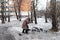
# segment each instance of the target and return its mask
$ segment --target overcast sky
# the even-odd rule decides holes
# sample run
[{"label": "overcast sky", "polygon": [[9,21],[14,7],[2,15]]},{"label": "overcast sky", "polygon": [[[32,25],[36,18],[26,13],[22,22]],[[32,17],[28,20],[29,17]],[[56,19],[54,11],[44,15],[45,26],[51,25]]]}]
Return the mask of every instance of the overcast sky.
[{"label": "overcast sky", "polygon": [[[38,10],[45,9],[46,8],[46,4],[47,0],[39,0],[38,1],[37,5],[38,4],[37,6]],[[51,0],[48,0],[49,1]]]},{"label": "overcast sky", "polygon": [[[39,0],[38,1],[37,5],[38,4],[37,6],[38,10],[45,9],[46,8],[46,4],[47,0]],[[56,0],[56,1],[60,1],[60,0]],[[49,1],[51,0],[48,0]]]}]

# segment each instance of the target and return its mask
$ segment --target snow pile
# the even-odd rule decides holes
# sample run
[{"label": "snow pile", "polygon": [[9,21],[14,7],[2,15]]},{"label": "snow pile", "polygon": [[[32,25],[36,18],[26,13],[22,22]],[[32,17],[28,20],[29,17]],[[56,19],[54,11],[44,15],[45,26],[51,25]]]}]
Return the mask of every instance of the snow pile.
[{"label": "snow pile", "polygon": [[[60,32],[55,33],[53,32],[47,31],[49,32],[45,32],[39,31],[41,32],[35,32],[29,31],[29,34],[23,34],[22,31],[22,27],[23,19],[21,22],[17,21],[15,21],[14,20],[13,25],[11,21],[12,26],[14,27],[9,27],[8,30],[12,35],[15,35],[13,36],[17,39],[15,40],[59,40],[60,38],[60,34],[59,36]],[[34,27],[41,28],[45,30],[47,30],[51,29],[52,26],[50,21],[49,20],[48,18],[48,23],[45,23],[45,19],[43,18],[39,18],[37,19],[38,23],[39,24],[32,23],[28,24],[30,29],[32,29]],[[19,36],[19,34],[22,34],[22,36]]]},{"label": "snow pile", "polygon": [[[58,32],[49,32],[51,31],[45,32],[41,32],[43,31],[37,32],[38,31],[35,32],[29,31],[29,34],[23,34],[22,31],[22,24],[24,19],[25,21],[25,18],[22,18],[22,21],[15,20],[15,18],[13,17],[11,22],[10,23],[6,22],[5,24],[0,24],[0,26],[4,27],[3,26],[9,27],[8,28],[8,30],[7,31],[14,36],[16,40],[60,40],[60,31]],[[32,27],[42,28],[43,30],[47,30],[51,29],[52,26],[51,23],[50,19],[48,19],[48,23],[45,23],[45,18],[43,17],[41,18],[37,18],[37,20],[38,24],[33,23],[35,22],[28,24],[30,29],[34,28]],[[22,36],[19,36],[19,34],[22,34]],[[13,18],[14,18],[14,19],[13,20]]]},{"label": "snow pile", "polygon": [[42,29],[46,30],[51,29],[52,26],[50,21],[48,19],[48,23],[45,23],[45,19],[43,18],[38,18],[37,20],[37,24],[33,23],[29,24],[29,28],[32,29],[34,27],[42,28]]}]

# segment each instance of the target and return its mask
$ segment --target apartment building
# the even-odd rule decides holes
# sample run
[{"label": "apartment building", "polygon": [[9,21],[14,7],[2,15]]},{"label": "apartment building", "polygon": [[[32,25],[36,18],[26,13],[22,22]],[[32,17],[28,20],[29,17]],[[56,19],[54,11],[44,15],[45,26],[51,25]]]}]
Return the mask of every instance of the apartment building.
[{"label": "apartment building", "polygon": [[[18,2],[19,0],[3,0],[3,1],[7,3],[3,3],[5,4],[3,5],[7,7],[3,9],[5,9],[5,11],[9,12],[15,12],[15,10],[16,8],[17,13],[18,11],[18,5],[19,7]],[[21,13],[27,13],[24,15],[28,14],[28,10],[29,12],[31,8],[31,0],[22,0],[21,5],[21,9],[20,7]],[[1,10],[1,3],[0,4],[0,12]],[[0,1],[1,2],[2,2],[2,0]],[[13,7],[15,6],[15,8]],[[11,13],[13,14],[15,13]],[[14,4],[15,4],[15,5],[14,5]]]}]

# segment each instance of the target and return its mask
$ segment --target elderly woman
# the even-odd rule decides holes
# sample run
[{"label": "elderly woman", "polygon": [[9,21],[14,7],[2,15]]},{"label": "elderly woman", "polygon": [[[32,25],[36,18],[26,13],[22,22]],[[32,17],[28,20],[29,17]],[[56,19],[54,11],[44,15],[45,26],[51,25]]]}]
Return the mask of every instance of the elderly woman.
[{"label": "elderly woman", "polygon": [[28,33],[28,29],[29,29],[28,25],[30,22],[30,18],[26,18],[23,23],[22,26],[23,30],[22,33]]}]

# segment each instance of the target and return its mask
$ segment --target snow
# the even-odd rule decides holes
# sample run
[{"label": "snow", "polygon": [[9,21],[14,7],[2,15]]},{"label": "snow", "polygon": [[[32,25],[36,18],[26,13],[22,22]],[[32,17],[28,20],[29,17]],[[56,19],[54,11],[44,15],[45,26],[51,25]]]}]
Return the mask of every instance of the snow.
[{"label": "snow", "polygon": [[[42,32],[41,30],[40,32],[32,32],[32,31],[29,31],[29,34],[24,34],[22,33],[22,24],[25,19],[25,18],[22,18],[22,21],[19,21],[15,19],[14,17],[13,18],[11,18],[11,22],[10,23],[7,22],[5,24],[0,24],[0,26],[6,26],[6,27],[8,26],[8,30],[7,31],[15,37],[16,40],[60,40],[60,31],[57,32],[51,32],[51,31],[48,31],[48,32]],[[30,29],[32,29],[33,27],[42,28],[43,30],[48,30],[51,29],[52,26],[51,23],[50,19],[48,19],[48,23],[45,23],[45,20],[43,16],[42,18],[37,18],[37,22],[38,22],[38,24],[35,24],[34,22],[33,23],[28,24]],[[22,34],[22,36],[19,36],[19,34]],[[6,25],[8,25],[6,26]],[[13,19],[14,18],[14,19]]]},{"label": "snow", "polygon": [[48,23],[45,23],[45,19],[43,18],[38,18],[37,21],[38,24],[32,24],[34,23],[29,24],[31,30],[32,27],[36,27],[45,29],[46,30],[51,29],[52,26],[50,21],[48,19]]},{"label": "snow", "polygon": [[25,16],[23,15],[28,16],[28,12],[30,16],[31,15],[30,11],[21,11],[21,15],[23,16]]}]

